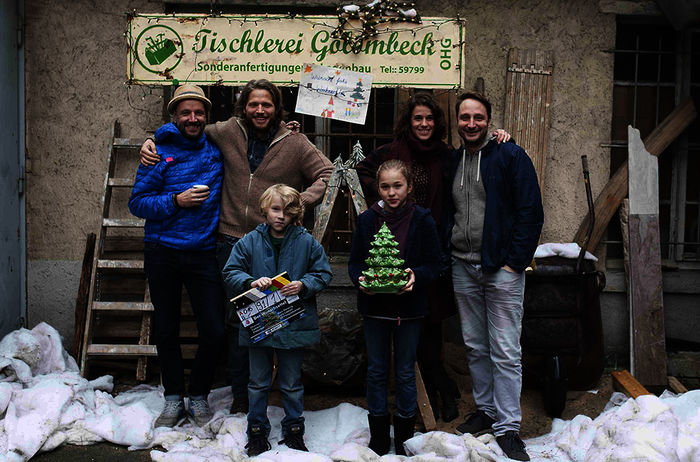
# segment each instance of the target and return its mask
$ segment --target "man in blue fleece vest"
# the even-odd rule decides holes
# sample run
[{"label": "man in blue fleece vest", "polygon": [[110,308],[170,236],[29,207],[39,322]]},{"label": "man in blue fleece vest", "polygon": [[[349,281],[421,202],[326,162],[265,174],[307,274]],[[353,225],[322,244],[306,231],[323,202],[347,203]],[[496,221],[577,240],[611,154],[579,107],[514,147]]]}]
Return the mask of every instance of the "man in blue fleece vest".
[{"label": "man in blue fleece vest", "polygon": [[168,107],[174,121],[159,128],[154,136],[162,160],[153,166],[139,165],[128,209],[135,215],[146,219],[145,230],[144,267],[154,308],[154,334],[165,393],[165,407],[153,426],[174,426],[185,414],[184,398],[185,386],[182,355],[179,342],[181,293],[183,284],[187,289],[197,324],[199,345],[191,372],[189,387],[190,404],[188,412],[198,426],[204,425],[212,416],[207,400],[218,358],[225,345],[224,320],[224,292],[215,253],[223,171],[221,153],[217,147],[209,143],[204,135],[204,127],[211,104],[199,86],[184,85],[176,89]]},{"label": "man in blue fleece vest", "polygon": [[499,445],[507,457],[518,460],[530,460],[519,434],[521,418],[520,397],[522,379],[520,337],[522,325],[525,276],[524,271],[531,261],[537,246],[543,222],[543,210],[537,176],[532,163],[526,152],[514,143],[498,144],[487,135],[491,116],[491,103],[481,94],[469,92],[459,96],[456,106],[459,133],[463,143],[461,148],[455,152],[452,164],[452,196],[454,207],[454,223],[451,236],[452,272],[455,294],[472,380],[476,411],[457,427],[457,432],[478,435],[492,430]]}]

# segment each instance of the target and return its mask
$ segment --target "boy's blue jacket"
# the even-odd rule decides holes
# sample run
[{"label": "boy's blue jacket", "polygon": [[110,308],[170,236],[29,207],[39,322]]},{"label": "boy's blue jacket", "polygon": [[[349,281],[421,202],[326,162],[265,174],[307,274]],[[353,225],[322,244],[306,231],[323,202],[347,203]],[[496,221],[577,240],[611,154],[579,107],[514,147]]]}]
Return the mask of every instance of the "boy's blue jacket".
[{"label": "boy's blue jacket", "polygon": [[[357,306],[360,314],[394,319],[422,317],[428,313],[428,284],[439,276],[442,268],[442,252],[435,223],[429,210],[416,205],[408,232],[404,255],[404,267],[413,269],[415,281],[412,291],[401,295],[389,294],[380,294],[368,295],[358,290],[357,297]],[[365,261],[368,256],[372,241],[378,230],[376,212],[371,208],[358,216],[356,227],[353,237],[348,269],[350,278],[354,285],[358,287],[358,279],[367,267]]]},{"label": "boy's blue jacket", "polygon": [[[320,342],[320,334],[315,295],[326,287],[332,278],[332,274],[328,260],[322,247],[303,227],[291,225],[286,230],[279,253],[278,262],[276,262],[273,248],[268,231],[269,225],[263,222],[236,243],[222,272],[223,278],[231,293],[240,294],[250,289],[249,282],[251,278],[272,277],[286,271],[292,281],[297,280],[303,283],[305,289],[299,294],[305,309],[305,316],[294,321],[289,325],[255,344],[255,346],[288,349],[310,346]],[[242,327],[239,331],[239,344],[250,345],[248,331]]]},{"label": "boy's blue jacket", "polygon": [[[169,123],[159,128],[155,134],[157,149],[162,159],[155,165],[147,167],[139,164],[128,208],[134,216],[146,219],[144,240],[180,250],[209,250],[215,248],[219,213],[223,170],[222,158],[219,149],[207,141],[203,133],[199,139],[194,140],[184,137],[173,123]],[[172,199],[173,193],[181,193],[196,184],[209,185],[210,195],[200,206],[185,208],[176,207]]]},{"label": "boy's blue jacket", "polygon": [[[485,272],[495,272],[505,265],[521,273],[530,264],[537,246],[544,218],[541,195],[536,172],[528,155],[521,147],[512,142],[498,144],[492,139],[482,150],[480,171],[486,195],[486,200],[482,239],[481,264]],[[462,155],[462,148],[454,151],[451,169],[452,182],[461,174],[457,171]],[[448,215],[452,221],[446,228],[451,231],[454,220],[454,214],[452,209]]]}]

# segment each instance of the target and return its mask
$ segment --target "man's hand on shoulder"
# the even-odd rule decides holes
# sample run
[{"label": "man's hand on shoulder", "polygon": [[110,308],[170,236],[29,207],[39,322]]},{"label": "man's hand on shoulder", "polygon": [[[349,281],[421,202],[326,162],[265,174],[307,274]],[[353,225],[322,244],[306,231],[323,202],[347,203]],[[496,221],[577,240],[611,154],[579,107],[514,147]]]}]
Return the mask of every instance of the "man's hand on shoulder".
[{"label": "man's hand on shoulder", "polygon": [[157,153],[156,145],[150,138],[145,140],[140,150],[140,163],[145,166],[152,166],[156,164],[160,161],[160,157]]}]

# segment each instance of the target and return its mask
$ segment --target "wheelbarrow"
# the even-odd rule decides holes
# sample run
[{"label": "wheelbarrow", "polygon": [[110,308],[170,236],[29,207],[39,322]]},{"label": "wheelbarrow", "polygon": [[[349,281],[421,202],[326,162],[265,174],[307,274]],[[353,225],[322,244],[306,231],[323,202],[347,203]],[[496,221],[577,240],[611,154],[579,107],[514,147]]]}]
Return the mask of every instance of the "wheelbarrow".
[{"label": "wheelbarrow", "polygon": [[589,208],[590,224],[587,235],[578,258],[549,257],[535,260],[535,269],[526,273],[523,322],[521,341],[523,352],[524,378],[536,377],[543,388],[545,410],[551,417],[560,417],[565,407],[567,388],[583,390],[595,385],[602,375],[604,364],[603,337],[599,293],[605,286],[605,274],[596,270],[592,261],[584,260],[585,250],[593,228],[594,216],[586,156],[582,156],[583,169]]}]

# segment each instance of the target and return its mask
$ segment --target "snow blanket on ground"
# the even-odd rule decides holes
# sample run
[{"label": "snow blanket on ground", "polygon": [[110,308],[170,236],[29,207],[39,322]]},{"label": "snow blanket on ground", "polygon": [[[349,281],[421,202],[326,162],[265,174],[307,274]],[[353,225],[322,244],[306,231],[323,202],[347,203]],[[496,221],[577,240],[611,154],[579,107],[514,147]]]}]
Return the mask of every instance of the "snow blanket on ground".
[{"label": "snow blanket on ground", "polygon": [[[115,397],[110,394],[113,384],[110,375],[89,382],[79,376],[77,364],[63,349],[58,332],[43,322],[31,330],[21,329],[11,333],[0,342],[0,460],[26,461],[38,452],[50,450],[62,444],[82,445],[105,441],[127,446],[131,449],[151,449],[151,458],[156,461],[175,462],[245,460],[246,426],[245,416],[227,414],[231,399],[229,387],[214,390],[208,399],[215,414],[213,419],[201,429],[186,421],[173,428],[153,428],[153,424],[165,404],[161,389],[145,385],[136,387]],[[613,395],[605,411],[595,419],[580,415],[569,421],[554,419],[551,433],[526,441],[527,449],[533,461],[587,461],[630,460],[691,462],[700,460],[700,389],[680,395],[665,392],[661,397],[643,396],[634,400],[617,393]],[[311,454],[295,451],[279,445],[282,409],[270,406],[268,412],[272,426],[270,438],[272,449],[253,459],[257,461],[292,462],[321,461],[325,462],[396,461],[408,458],[389,454],[379,458],[366,447],[369,439],[365,409],[344,403],[330,409],[306,412],[306,442]],[[442,432],[430,432],[415,436],[406,442],[407,449],[413,456],[409,460],[425,462],[460,461],[506,461],[492,434],[476,438],[470,435],[459,436]]]}]

